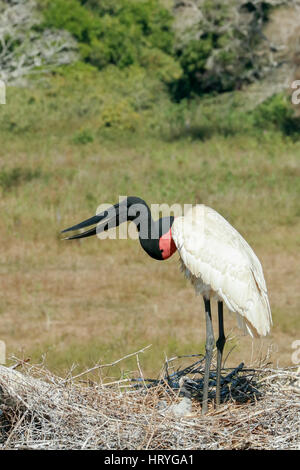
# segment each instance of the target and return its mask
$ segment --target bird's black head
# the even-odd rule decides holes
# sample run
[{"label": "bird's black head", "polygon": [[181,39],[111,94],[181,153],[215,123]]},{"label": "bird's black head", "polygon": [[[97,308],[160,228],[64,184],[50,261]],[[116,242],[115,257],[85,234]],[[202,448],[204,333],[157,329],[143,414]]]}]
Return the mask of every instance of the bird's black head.
[{"label": "bird's black head", "polygon": [[164,217],[156,221],[152,220],[151,212],[145,201],[138,197],[131,196],[112,206],[100,213],[82,222],[62,231],[65,232],[77,230],[96,224],[97,226],[85,232],[77,234],[67,238],[69,240],[83,238],[98,234],[111,228],[119,226],[122,222],[133,221],[137,227],[139,234],[139,238],[142,248],[153,258],[159,260],[163,260],[168,258],[176,251],[176,247],[172,238],[171,231],[171,227],[174,220],[174,216]]}]

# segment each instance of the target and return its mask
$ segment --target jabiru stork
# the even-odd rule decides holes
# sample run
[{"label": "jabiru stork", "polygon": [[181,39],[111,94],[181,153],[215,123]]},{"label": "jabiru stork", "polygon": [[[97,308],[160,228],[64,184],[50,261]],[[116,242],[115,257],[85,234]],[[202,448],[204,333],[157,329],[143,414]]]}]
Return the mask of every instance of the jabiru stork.
[{"label": "jabiru stork", "polygon": [[226,340],[224,332],[223,313],[223,302],[231,312],[236,313],[239,327],[252,336],[258,337],[268,335],[272,324],[272,319],[266,285],[261,264],[253,250],[236,229],[231,226],[218,212],[202,204],[193,206],[184,216],[177,217],[171,216],[153,220],[150,209],[144,200],[137,197],[129,197],[102,212],[62,232],[74,231],[97,224],[93,229],[65,238],[71,240],[89,237],[118,226],[123,222],[132,221],[136,224],[141,246],[149,256],[157,260],[166,260],[178,250],[182,270],[193,285],[197,294],[202,295],[204,300],[206,324],[206,349],[202,405],[202,413],[206,414],[208,407],[208,390],[210,369],[215,341],[214,336],[211,311],[211,299],[216,299],[218,306],[218,319],[219,333],[217,341],[216,406],[220,404],[220,386],[222,355]]}]

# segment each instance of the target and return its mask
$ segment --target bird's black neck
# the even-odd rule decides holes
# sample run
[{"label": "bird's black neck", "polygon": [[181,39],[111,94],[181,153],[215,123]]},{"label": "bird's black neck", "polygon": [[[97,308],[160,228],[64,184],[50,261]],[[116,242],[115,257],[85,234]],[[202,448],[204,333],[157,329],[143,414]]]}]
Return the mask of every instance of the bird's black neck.
[{"label": "bird's black neck", "polygon": [[162,251],[159,245],[160,238],[169,231],[174,220],[174,216],[160,218],[156,221],[153,220],[150,209],[145,201],[136,197],[128,197],[127,200],[128,216],[128,220],[132,221],[136,224],[139,235],[140,244],[149,256],[158,260],[163,260]]}]

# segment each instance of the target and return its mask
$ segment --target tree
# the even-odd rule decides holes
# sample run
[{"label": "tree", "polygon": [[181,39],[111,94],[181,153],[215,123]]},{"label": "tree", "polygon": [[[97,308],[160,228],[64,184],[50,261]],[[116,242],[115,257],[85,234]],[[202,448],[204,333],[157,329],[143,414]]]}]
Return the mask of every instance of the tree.
[{"label": "tree", "polygon": [[240,88],[244,84],[250,83],[263,78],[278,65],[274,60],[274,52],[280,45],[271,44],[264,34],[264,27],[273,8],[282,5],[292,5],[295,0],[226,0],[176,0],[174,9],[175,13],[175,20],[176,40],[175,53],[183,69],[183,75],[180,80],[173,84],[173,91],[177,100],[194,93],[198,94],[229,91]]}]

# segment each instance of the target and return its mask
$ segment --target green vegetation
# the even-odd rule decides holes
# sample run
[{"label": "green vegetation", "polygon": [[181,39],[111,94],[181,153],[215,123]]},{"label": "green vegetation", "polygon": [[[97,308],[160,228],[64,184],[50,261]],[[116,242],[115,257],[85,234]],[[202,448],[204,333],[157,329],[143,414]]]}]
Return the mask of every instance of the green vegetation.
[{"label": "green vegetation", "polygon": [[[187,137],[206,140],[215,135],[250,135],[263,140],[275,132],[297,141],[300,128],[300,120],[293,115],[288,95],[282,94],[275,95],[251,111],[244,110],[241,92],[220,94],[216,97],[208,96],[192,100],[182,100],[179,104],[171,101],[167,89],[156,74],[147,72],[143,67],[136,65],[123,69],[110,65],[100,72],[91,65],[78,62],[72,65],[59,67],[53,76],[45,77],[30,89],[9,88],[8,93],[13,99],[13,103],[1,109],[0,120],[1,132],[9,136],[29,136],[33,133],[61,136],[73,129],[72,142],[79,144],[88,144],[101,136],[113,140],[117,133],[121,134],[123,139],[127,135],[139,133],[143,136],[158,136],[165,141]],[[48,117],[45,125],[44,115]]]},{"label": "green vegetation", "polygon": [[291,136],[296,139],[299,138],[300,126],[300,118],[294,116],[294,111],[291,107],[289,97],[284,94],[277,94],[267,100],[257,107],[252,114],[254,119],[253,124],[256,128],[265,129],[265,127],[272,128],[282,132],[283,135]]},{"label": "green vegetation", "polygon": [[263,33],[262,28],[267,19],[271,8],[268,2],[245,3],[238,8],[234,0],[226,2],[206,0],[201,7],[201,16],[198,21],[180,33],[176,33],[173,26],[174,18],[169,7],[159,0],[114,0],[110,1],[92,0],[38,0],[43,19],[39,26],[41,30],[50,29],[69,31],[78,43],[81,61],[92,65],[101,70],[110,65],[114,65],[123,70],[136,64],[153,73],[168,86],[171,97],[176,101],[200,95],[230,91],[240,88],[242,84],[251,82],[263,76],[264,71],[270,68],[268,51],[261,49]]},{"label": "green vegetation", "polygon": [[161,6],[159,0],[130,1],[116,1],[111,2],[93,1],[82,2],[84,6],[77,0],[52,0],[44,3],[43,7],[44,21],[41,27],[63,29],[69,31],[78,41],[82,60],[100,69],[112,64],[122,69],[137,63],[148,68],[152,67],[159,68],[165,64],[173,63],[173,68],[178,70],[171,56],[173,47],[174,35],[172,31],[172,17],[169,11]]}]

